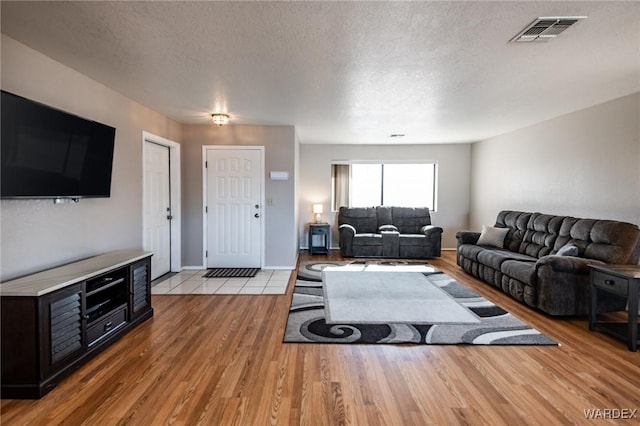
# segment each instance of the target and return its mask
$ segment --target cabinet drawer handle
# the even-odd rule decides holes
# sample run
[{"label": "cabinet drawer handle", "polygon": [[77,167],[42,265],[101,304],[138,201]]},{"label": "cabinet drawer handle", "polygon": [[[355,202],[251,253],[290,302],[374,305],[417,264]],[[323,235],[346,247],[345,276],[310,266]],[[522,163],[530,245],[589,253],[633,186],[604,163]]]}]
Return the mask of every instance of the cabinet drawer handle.
[{"label": "cabinet drawer handle", "polygon": [[604,279],[604,283],[608,285],[613,286],[615,283],[615,281],[610,279],[606,279],[605,281]]},{"label": "cabinet drawer handle", "polygon": [[111,321],[109,322],[107,322],[104,326],[104,330],[107,331],[111,329],[112,325],[113,325]]}]

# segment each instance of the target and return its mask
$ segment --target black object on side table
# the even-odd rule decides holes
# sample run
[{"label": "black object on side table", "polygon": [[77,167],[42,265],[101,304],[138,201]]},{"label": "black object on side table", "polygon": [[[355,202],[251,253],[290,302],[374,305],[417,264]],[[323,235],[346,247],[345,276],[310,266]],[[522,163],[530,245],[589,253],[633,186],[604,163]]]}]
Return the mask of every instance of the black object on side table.
[{"label": "black object on side table", "polygon": [[[589,314],[589,331],[602,331],[612,335],[622,340],[626,340],[630,351],[637,351],[639,331],[638,317],[640,282],[640,265],[590,265],[591,270]],[[621,322],[613,322],[597,321],[598,303],[598,292],[606,292],[626,297],[628,301],[628,318],[627,323]]]},{"label": "black object on side table", "polygon": [[[310,254],[328,254],[330,249],[330,225],[327,223],[310,223],[309,226],[309,242],[308,242]],[[314,236],[318,236],[318,240],[322,240],[322,244],[314,244]]]}]

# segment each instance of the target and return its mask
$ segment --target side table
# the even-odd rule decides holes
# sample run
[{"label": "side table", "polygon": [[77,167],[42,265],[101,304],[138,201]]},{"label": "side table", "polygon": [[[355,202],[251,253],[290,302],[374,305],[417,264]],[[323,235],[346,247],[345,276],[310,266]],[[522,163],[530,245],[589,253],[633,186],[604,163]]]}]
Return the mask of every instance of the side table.
[{"label": "side table", "polygon": [[[311,255],[318,253],[319,254],[328,254],[330,249],[330,224],[326,223],[309,223],[309,239],[308,243],[309,249]],[[318,236],[318,239],[322,241],[322,244],[314,244],[314,236]]]},{"label": "side table", "polygon": [[[639,333],[638,315],[640,282],[640,265],[590,265],[591,270],[590,277],[589,331],[602,331],[627,342],[630,351],[636,351],[639,343],[638,337]],[[627,322],[606,322],[597,320],[598,292],[605,292],[627,297],[628,303],[628,317]]]}]

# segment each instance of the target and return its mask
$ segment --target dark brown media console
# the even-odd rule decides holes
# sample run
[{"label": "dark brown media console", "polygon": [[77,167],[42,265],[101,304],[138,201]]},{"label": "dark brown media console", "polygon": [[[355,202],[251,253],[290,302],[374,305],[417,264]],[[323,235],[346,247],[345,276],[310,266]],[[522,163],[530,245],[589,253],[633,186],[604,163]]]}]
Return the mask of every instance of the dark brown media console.
[{"label": "dark brown media console", "polygon": [[1,398],[34,399],[42,397],[56,386],[60,381],[141,322],[153,316],[151,301],[151,252],[128,250],[108,253],[0,284],[1,304],[1,361]]}]

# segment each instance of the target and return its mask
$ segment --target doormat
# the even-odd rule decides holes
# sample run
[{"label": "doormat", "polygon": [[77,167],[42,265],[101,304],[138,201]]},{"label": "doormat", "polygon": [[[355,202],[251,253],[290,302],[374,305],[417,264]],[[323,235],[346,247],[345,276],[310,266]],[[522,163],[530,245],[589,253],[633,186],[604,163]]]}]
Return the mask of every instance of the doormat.
[{"label": "doormat", "polygon": [[211,278],[250,278],[255,277],[260,270],[260,268],[213,268],[208,270],[206,274],[202,277]]}]

